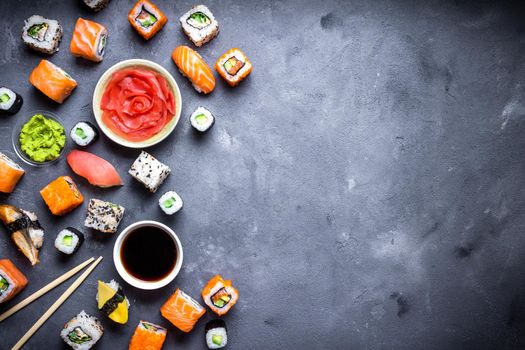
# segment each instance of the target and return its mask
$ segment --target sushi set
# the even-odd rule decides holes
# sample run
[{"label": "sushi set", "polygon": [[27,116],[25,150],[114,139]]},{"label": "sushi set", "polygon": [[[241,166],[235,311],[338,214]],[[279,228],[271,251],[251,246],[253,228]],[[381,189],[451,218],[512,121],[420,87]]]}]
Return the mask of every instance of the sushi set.
[{"label": "sushi set", "polygon": [[[13,116],[16,120],[13,132],[13,150],[25,164],[36,167],[46,166],[65,157],[70,170],[91,185],[101,189],[123,186],[122,173],[108,161],[87,150],[103,135],[124,147],[141,149],[140,154],[128,169],[128,175],[143,185],[145,191],[155,195],[172,172],[165,159],[158,158],[142,149],[163,141],[173,130],[179,121],[182,109],[182,99],[177,83],[169,71],[155,62],[132,58],[113,65],[100,77],[93,94],[93,112],[95,122],[80,120],[68,131],[58,116],[46,111],[35,111],[23,116],[17,116],[24,102],[23,97],[8,87],[0,87],[0,116]],[[223,318],[237,303],[239,295],[232,282],[217,274],[201,289],[202,304],[179,288],[162,304],[162,299],[152,312],[159,312],[168,323],[164,326],[141,320],[130,336],[128,349],[161,349],[169,332],[190,333],[209,309],[219,317],[206,323],[203,339],[210,349],[224,348],[228,342],[226,322]],[[131,287],[147,291],[164,287],[173,282],[183,265],[183,248],[177,234],[160,222],[145,220],[129,225],[118,234],[113,249],[113,262],[119,276]],[[56,332],[73,349],[85,350],[94,347],[104,334],[104,322],[126,324],[133,307],[125,293],[127,287],[112,279],[108,282],[99,280],[94,300],[101,317],[88,314],[81,309]],[[52,216],[62,217],[86,204],[84,230],[91,230],[110,235],[118,232],[121,221],[130,209],[102,198],[85,198],[70,175],[58,175],[38,192]],[[14,245],[32,266],[39,264],[46,231],[39,222],[37,214],[7,203],[0,203],[0,220]],[[12,348],[20,349],[82,283],[103,259],[91,258],[60,276],[0,315],[0,323],[87,267],[87,268]],[[44,57],[28,75],[29,82],[53,103],[64,104],[80,83],[71,75]],[[107,28],[96,21],[77,18],[69,46],[70,55],[98,63],[103,62],[110,35]],[[203,57],[188,45],[174,47],[171,55],[174,65],[198,93],[209,94],[217,87],[214,73]],[[50,57],[59,51],[64,29],[59,21],[32,14],[22,26],[22,41],[27,47]],[[200,48],[219,35],[219,22],[206,5],[195,5],[178,18],[181,29],[196,48]],[[138,0],[128,12],[127,21],[143,40],[149,40],[162,30],[170,18],[150,0]],[[239,48],[232,48],[216,59],[214,67],[219,76],[231,87],[235,87],[252,72],[252,63]],[[0,304],[16,299],[30,281],[11,260],[0,257]],[[78,227],[56,228],[54,243],[58,255],[74,255],[90,237]],[[27,170],[0,150],[0,193],[11,194]],[[217,120],[208,107],[198,106],[189,117],[188,122],[197,133],[206,133]],[[175,190],[169,189],[158,197],[159,208],[166,215],[174,215],[183,208],[183,200]],[[107,7],[111,0],[78,0],[95,13]],[[74,149],[66,152],[67,142],[74,144]]]}]

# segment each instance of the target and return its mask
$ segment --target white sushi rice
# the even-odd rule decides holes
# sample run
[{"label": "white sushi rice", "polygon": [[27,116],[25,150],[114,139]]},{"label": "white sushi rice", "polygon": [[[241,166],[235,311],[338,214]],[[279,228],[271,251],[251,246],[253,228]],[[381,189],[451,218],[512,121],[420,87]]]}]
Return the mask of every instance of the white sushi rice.
[{"label": "white sushi rice", "polygon": [[[214,125],[215,119],[213,115],[209,110],[204,107],[200,106],[194,111],[190,117],[190,122],[193,127],[197,130],[201,132],[205,132]],[[202,117],[203,114],[206,117]]]},{"label": "white sushi rice", "polygon": [[83,0],[83,1],[86,5],[88,7],[92,10],[96,12],[100,11],[101,10],[106,7],[110,0]]},{"label": "white sushi rice", "polygon": [[140,182],[153,193],[157,191],[157,190],[171,172],[171,169],[166,165],[159,161],[154,157],[146,152],[142,151],[138,158],[137,158],[128,171],[130,175]]},{"label": "white sushi rice", "polygon": [[[99,321],[94,317],[88,315],[83,309],[81,312],[67,323],[66,324],[60,334],[64,342],[76,350],[87,350],[93,347],[98,340],[102,337],[103,333],[103,327]],[[76,327],[80,327],[84,333],[85,333],[93,339],[81,344],[74,343],[68,338],[68,334],[76,328]]]},{"label": "white sushi rice", "polygon": [[183,201],[181,197],[174,191],[169,191],[160,197],[159,201],[159,205],[162,210],[168,215],[171,215],[179,211],[183,206]]},{"label": "white sushi rice", "polygon": [[4,278],[7,282],[8,283],[8,287],[5,292],[0,292],[0,303],[10,295],[14,287],[14,283],[13,282],[8,276],[2,268],[0,266],[0,279]]},{"label": "white sushi rice", "polygon": [[1,98],[0,101],[0,110],[8,110],[12,107],[16,100],[16,94],[11,90],[7,88],[2,87],[1,89],[0,87],[0,96],[4,95],[4,94],[8,96],[9,98],[6,102],[2,102]]},{"label": "white sushi rice", "polygon": [[[248,60],[246,56],[239,50],[234,50],[230,55],[217,61],[217,64],[219,68],[231,82],[237,82],[243,79],[242,77],[245,72],[251,69],[251,64]],[[224,65],[225,62],[232,57],[233,56],[238,60],[244,62],[243,66],[235,75],[231,75],[225,70]]]},{"label": "white sushi rice", "polygon": [[[63,30],[58,21],[45,18],[39,15],[34,15],[25,20],[22,36],[23,42],[33,49],[48,54],[53,54],[59,50],[58,46],[62,37]],[[43,23],[49,25],[41,41],[35,38],[34,38],[28,34],[28,30],[34,25],[42,24]]]},{"label": "white sushi rice", "polygon": [[86,218],[84,224],[86,227],[107,233],[112,233],[116,232],[125,212],[125,208],[119,205],[97,199],[91,199],[88,205]]},{"label": "white sushi rice", "polygon": [[[79,122],[72,128],[70,132],[70,136],[75,143],[80,146],[86,146],[90,144],[96,136],[97,135],[95,131],[92,127],[92,126],[84,122]],[[85,137],[84,138],[78,134],[77,133],[77,129],[81,129]]]},{"label": "white sushi rice", "polygon": [[[209,349],[217,349],[225,347],[227,344],[227,332],[225,328],[221,327],[217,327],[217,328],[210,329],[210,330],[206,332],[206,342]],[[218,336],[222,337],[222,340],[220,345],[213,342],[213,336]]]},{"label": "white sushi rice", "polygon": [[[60,231],[55,240],[54,246],[61,252],[69,255],[73,253],[79,243],[79,237],[73,232],[67,229],[63,229],[65,230]],[[63,244],[64,237],[66,237],[67,236],[72,236],[72,242],[71,246]]]},{"label": "white sushi rice", "polygon": [[32,225],[28,227],[28,232],[34,246],[38,249],[42,247],[44,238],[44,231],[37,222],[38,222],[38,218],[35,213],[21,209],[22,212],[29,217],[29,218],[32,222]]},{"label": "white sushi rice", "polygon": [[[219,31],[219,25],[212,12],[204,5],[196,5],[183,15],[179,19],[183,30],[190,40],[198,47],[210,41],[218,35]],[[190,16],[196,12],[200,12],[205,15],[210,19],[210,24],[207,25],[201,28],[197,28],[188,23]]]}]

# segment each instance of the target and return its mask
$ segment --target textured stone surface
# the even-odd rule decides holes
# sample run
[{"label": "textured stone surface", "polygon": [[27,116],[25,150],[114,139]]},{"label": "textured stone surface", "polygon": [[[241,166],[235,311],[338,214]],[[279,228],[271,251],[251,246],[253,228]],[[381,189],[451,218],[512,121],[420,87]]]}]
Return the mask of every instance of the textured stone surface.
[{"label": "textured stone surface", "polygon": [[[207,3],[220,21],[220,35],[199,51],[209,64],[232,46],[242,47],[254,64],[253,76],[232,90],[218,78],[216,90],[209,96],[199,96],[177,71],[169,56],[175,46],[188,43],[176,19],[193,4],[187,1],[157,1],[170,19],[164,30],[147,43],[126,22],[131,0],[113,0],[105,11],[92,15],[77,1],[3,1],[0,13],[0,81],[21,93],[26,101],[19,115],[0,119],[0,149],[15,158],[10,141],[13,123],[38,108],[58,113],[69,129],[80,119],[92,120],[91,95],[101,73],[120,60],[139,57],[156,61],[173,73],[183,92],[183,119],[173,134],[163,143],[148,150],[174,170],[159,192],[175,189],[186,202],[182,212],[170,218],[163,215],[156,203],[161,193],[151,194],[125,172],[140,151],[120,148],[104,137],[88,150],[114,162],[126,185],[116,189],[96,189],[74,176],[85,196],[109,200],[127,206],[123,227],[141,219],[157,219],[169,225],[180,235],[186,257],[181,273],[171,285],[156,292],[141,292],[124,284],[132,305],[127,326],[114,325],[95,309],[96,280],[118,279],[110,257],[115,236],[86,231],[87,240],[81,250],[69,260],[61,257],[52,245],[58,230],[69,225],[81,228],[87,203],[64,218],[52,218],[37,191],[58,175],[71,174],[65,160],[44,169],[30,168],[14,193],[0,200],[37,212],[47,232],[39,266],[31,268],[1,230],[0,256],[12,259],[31,280],[27,289],[0,312],[89,256],[103,255],[106,259],[94,273],[26,345],[25,349],[63,348],[58,334],[64,322],[83,309],[101,319],[106,331],[97,349],[125,349],[139,318],[160,323],[170,328],[165,349],[204,349],[204,324],[212,317],[210,311],[191,334],[183,334],[163,320],[157,309],[177,286],[198,299],[202,287],[216,272],[233,279],[241,294],[240,302],[225,318],[229,328],[230,349],[517,349],[525,347],[524,217],[525,128],[524,79],[525,27],[519,2],[475,1],[217,1]],[[65,32],[60,52],[49,58],[78,80],[80,86],[63,105],[56,105],[27,83],[28,74],[43,56],[26,49],[19,38],[24,19],[35,13],[60,20]],[[72,57],[67,50],[75,21],[79,15],[107,25],[110,35],[106,59],[100,65]],[[1,349],[11,346],[67,287],[63,285],[0,325]],[[205,105],[218,119],[209,133],[200,137],[192,131],[187,118],[198,105]]]}]

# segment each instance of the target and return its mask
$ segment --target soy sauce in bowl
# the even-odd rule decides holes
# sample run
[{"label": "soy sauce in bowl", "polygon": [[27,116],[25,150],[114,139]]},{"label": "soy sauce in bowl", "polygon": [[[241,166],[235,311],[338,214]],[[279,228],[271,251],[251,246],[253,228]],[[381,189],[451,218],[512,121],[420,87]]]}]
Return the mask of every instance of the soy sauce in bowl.
[{"label": "soy sauce in bowl", "polygon": [[170,274],[174,268],[177,262],[177,251],[175,243],[172,237],[160,227],[150,226],[142,226],[136,228],[127,235],[122,243],[120,251],[120,255],[122,263],[125,269],[129,274],[138,279],[143,281],[154,282],[162,280]]}]

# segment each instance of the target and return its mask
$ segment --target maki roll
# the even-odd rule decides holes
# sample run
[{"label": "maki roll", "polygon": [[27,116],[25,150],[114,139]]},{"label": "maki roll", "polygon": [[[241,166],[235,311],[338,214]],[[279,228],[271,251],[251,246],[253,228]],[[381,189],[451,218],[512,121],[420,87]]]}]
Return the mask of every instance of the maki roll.
[{"label": "maki roll", "polygon": [[20,109],[23,103],[23,100],[21,96],[12,90],[8,88],[4,87],[0,87],[0,115],[9,115],[16,114]]},{"label": "maki roll", "polygon": [[232,282],[229,280],[225,280],[219,275],[215,275],[202,290],[202,297],[208,307],[219,316],[225,315],[235,304],[239,297],[238,291],[232,286]]},{"label": "maki roll", "polygon": [[171,169],[151,155],[144,151],[142,151],[138,158],[137,158],[128,171],[130,175],[143,184],[150,192],[155,193],[171,172]]},{"label": "maki roll", "polygon": [[215,119],[212,113],[207,109],[201,106],[194,111],[190,117],[190,122],[193,128],[198,131],[205,132],[214,125]]},{"label": "maki roll", "polygon": [[134,6],[130,11],[128,15],[128,19],[131,25],[144,39],[148,40],[154,36],[157,32],[161,30],[168,20],[164,13],[148,0],[138,0]]},{"label": "maki roll", "polygon": [[83,203],[84,198],[73,181],[69,176],[61,176],[49,184],[40,191],[41,196],[53,215],[62,216],[70,212]]},{"label": "maki roll", "polygon": [[102,281],[98,281],[98,289],[96,299],[98,303],[98,309],[105,313],[110,319],[118,323],[123,324],[127,323],[128,319],[128,310],[130,305],[129,301],[124,294],[122,289],[116,281],[112,280],[108,283]]},{"label": "maki roll", "polygon": [[83,0],[84,4],[90,9],[95,12],[101,11],[103,9],[107,6],[110,1],[111,0]]},{"label": "maki roll", "polygon": [[233,87],[239,84],[243,80],[251,73],[252,69],[252,65],[246,56],[239,48],[233,48],[229,50],[218,59],[216,63],[215,68],[221,76],[229,85]]},{"label": "maki roll", "polygon": [[32,85],[43,93],[48,97],[58,103],[63,103],[65,99],[69,96],[76,87],[77,83],[69,74],[59,67],[46,60],[41,60],[38,66],[34,68],[29,78]]},{"label": "maki roll", "polygon": [[62,26],[55,20],[45,18],[39,15],[34,15],[25,20],[22,37],[24,43],[29,47],[34,50],[48,54],[52,54],[58,51],[58,47],[63,34]]},{"label": "maki roll", "polygon": [[224,348],[227,344],[227,332],[226,325],[224,321],[219,319],[216,319],[208,322],[205,327],[206,343],[209,349],[215,349]]},{"label": "maki roll", "polygon": [[91,144],[97,140],[99,136],[99,132],[95,125],[87,121],[80,121],[71,129],[70,134],[71,139],[80,147],[85,147]]},{"label": "maki roll", "polygon": [[82,310],[78,315],[65,324],[64,328],[61,332],[60,335],[64,342],[72,348],[76,350],[87,350],[93,347],[103,335],[103,327],[96,317],[90,316]]},{"label": "maki roll", "polygon": [[70,52],[75,56],[84,58],[95,62],[99,62],[103,60],[108,34],[107,28],[98,23],[80,18],[76,21],[76,24],[70,44]]},{"label": "maki roll", "polygon": [[112,233],[116,232],[124,214],[125,208],[116,204],[110,202],[106,202],[98,199],[91,199],[87,209],[87,215],[84,224],[87,227],[106,233]]},{"label": "maki roll", "polygon": [[15,188],[17,184],[21,178],[25,173],[24,169],[22,169],[19,165],[4,154],[0,152],[0,192],[7,193],[11,193]]},{"label": "maki roll", "polygon": [[9,300],[15,296],[20,292],[27,286],[28,282],[27,278],[23,274],[9,259],[0,259],[0,304]]},{"label": "maki roll", "polygon": [[178,288],[160,308],[161,315],[182,331],[186,333],[190,332],[201,317],[205,314],[206,310],[196,301],[191,297],[179,289]]},{"label": "maki roll", "polygon": [[159,205],[165,214],[170,215],[171,215],[179,211],[183,206],[183,202],[180,196],[174,191],[170,191],[166,193],[159,199]]},{"label": "maki roll", "polygon": [[167,334],[167,330],[163,327],[152,323],[141,320],[134,333],[132,337],[129,345],[128,350],[161,350]]},{"label": "maki roll", "polygon": [[67,228],[59,232],[56,238],[55,243],[55,247],[61,252],[65,254],[70,255],[76,252],[80,247],[84,241],[84,236],[81,232],[76,229],[71,227],[67,227]]},{"label": "maki roll", "polygon": [[195,5],[179,19],[184,32],[193,43],[198,47],[210,41],[218,35],[219,31],[219,26],[217,21],[211,11],[204,5]]}]

